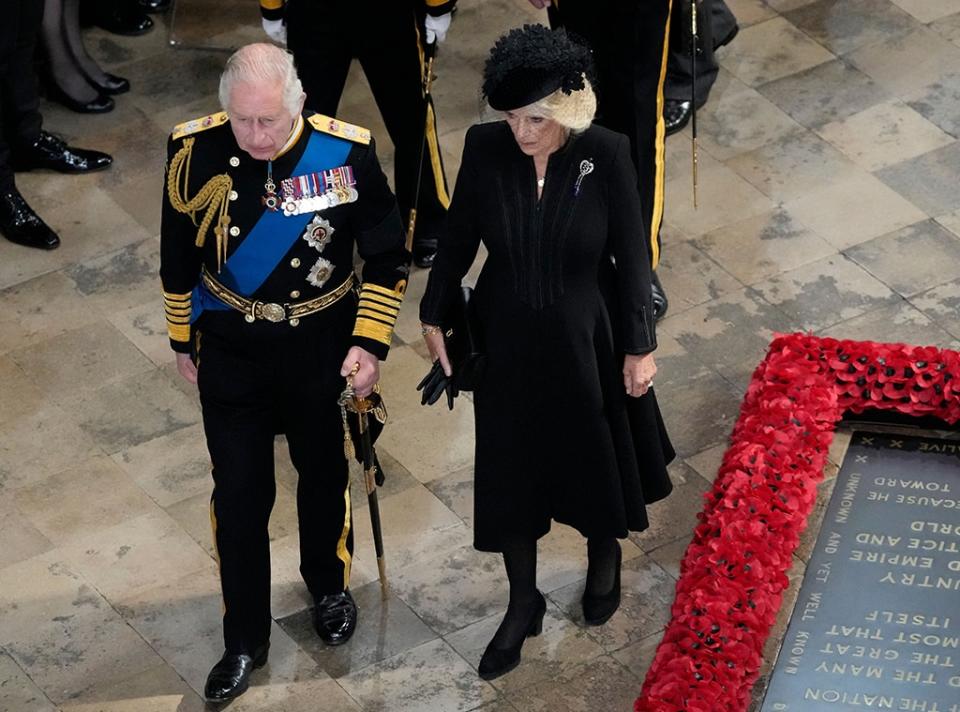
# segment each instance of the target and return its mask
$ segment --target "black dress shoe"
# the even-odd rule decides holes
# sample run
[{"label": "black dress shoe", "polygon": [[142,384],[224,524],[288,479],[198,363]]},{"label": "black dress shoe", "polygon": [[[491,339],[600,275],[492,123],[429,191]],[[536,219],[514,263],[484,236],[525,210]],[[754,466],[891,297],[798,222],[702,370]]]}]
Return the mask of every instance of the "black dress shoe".
[{"label": "black dress shoe", "polygon": [[582,604],[584,619],[588,625],[596,626],[601,625],[608,621],[619,607],[621,598],[621,576],[620,571],[622,559],[622,551],[618,542],[615,560],[616,564],[614,575],[614,582],[610,591],[601,595],[587,594],[590,587],[589,576],[586,589],[582,599]]},{"label": "black dress shoe", "polygon": [[79,101],[71,97],[54,85],[48,89],[48,98],[64,106],[72,111],[79,113],[107,113],[111,111],[115,108],[115,101],[104,93],[100,93],[92,100],[88,102]]},{"label": "black dress shoe", "polygon": [[211,670],[207,678],[204,693],[206,700],[214,702],[220,702],[232,699],[244,693],[249,688],[249,678],[253,670],[260,668],[267,662],[269,644],[255,650],[254,655],[226,653],[221,659]]},{"label": "black dress shoe", "polygon": [[46,131],[41,131],[39,138],[31,146],[15,151],[13,164],[15,170],[24,171],[40,168],[44,168],[63,173],[86,173],[105,169],[113,163],[112,157],[103,152],[72,147],[56,136]]},{"label": "black dress shoe", "polygon": [[316,598],[313,613],[313,621],[315,630],[323,642],[332,647],[346,643],[352,636],[357,624],[358,612],[356,605],[348,589],[340,593],[327,595]]},{"label": "black dress shoe", "polygon": [[538,636],[542,631],[542,626],[546,608],[545,597],[537,590],[537,604],[532,608],[530,621],[525,634],[515,645],[505,648],[494,647],[493,640],[486,648],[481,658],[478,668],[478,675],[485,680],[492,680],[512,670],[518,666],[521,658],[521,650],[526,638]]},{"label": "black dress shoe", "polygon": [[26,202],[16,187],[0,192],[0,231],[6,238],[12,242],[26,246],[40,249],[51,250],[59,246],[60,240],[56,233],[46,225]]},{"label": "black dress shoe", "polygon": [[92,86],[103,94],[110,95],[117,95],[125,93],[130,90],[130,82],[125,78],[108,73],[104,73],[105,81],[99,82],[92,80],[88,80]]},{"label": "black dress shoe", "polygon": [[651,288],[654,318],[659,321],[666,314],[669,304],[667,297],[656,271],[651,272]]},{"label": "black dress shoe", "polygon": [[143,10],[144,12],[153,13],[162,13],[169,9],[172,0],[139,0],[139,5]]},{"label": "black dress shoe", "polygon": [[421,268],[430,268],[436,255],[438,244],[438,239],[434,237],[427,238],[417,237],[414,241],[412,252],[413,252],[413,260],[416,265]]},{"label": "black dress shoe", "polygon": [[682,130],[690,120],[692,112],[692,103],[687,100],[678,100],[666,98],[664,100],[663,114],[665,126],[665,134],[669,136]]},{"label": "black dress shoe", "polygon": [[141,35],[151,30],[154,25],[153,20],[136,5],[128,5],[117,0],[111,10],[97,14],[95,18],[95,24],[105,30],[118,35],[131,36]]}]

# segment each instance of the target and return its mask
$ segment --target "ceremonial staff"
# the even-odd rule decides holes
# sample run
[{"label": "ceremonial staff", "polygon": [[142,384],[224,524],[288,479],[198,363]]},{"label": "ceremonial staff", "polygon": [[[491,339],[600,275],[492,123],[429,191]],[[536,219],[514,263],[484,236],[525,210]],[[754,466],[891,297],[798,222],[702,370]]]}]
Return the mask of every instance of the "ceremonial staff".
[{"label": "ceremonial staff", "polygon": [[694,210],[697,206],[698,168],[697,143],[697,94],[696,90],[697,70],[697,48],[698,38],[697,15],[697,0],[691,0],[691,74],[692,78],[691,99],[691,123],[692,145],[692,185]]},{"label": "ceremonial staff", "polygon": [[406,249],[411,252],[412,249],[423,168],[423,154],[426,148],[428,126],[430,119],[430,109],[433,105],[431,93],[433,77],[432,67],[436,54],[437,44],[436,40],[424,46],[424,57],[427,62],[424,75],[422,79],[424,100],[424,129],[418,159],[417,175],[414,196],[409,216],[406,238]]}]

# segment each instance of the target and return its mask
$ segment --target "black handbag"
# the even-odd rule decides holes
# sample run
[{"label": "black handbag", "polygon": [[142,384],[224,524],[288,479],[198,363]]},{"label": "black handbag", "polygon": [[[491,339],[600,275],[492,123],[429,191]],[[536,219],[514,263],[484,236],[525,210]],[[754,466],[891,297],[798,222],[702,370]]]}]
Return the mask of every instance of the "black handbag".
[{"label": "black handbag", "polygon": [[463,286],[459,293],[458,298],[440,325],[444,336],[446,348],[452,371],[451,378],[445,375],[439,361],[435,362],[430,371],[417,386],[417,390],[422,391],[422,405],[433,405],[446,391],[448,408],[452,409],[455,396],[462,391],[473,391],[481,379],[486,363],[486,355],[483,347],[482,332],[473,299],[473,288]]},{"label": "black handbag", "polygon": [[473,288],[466,286],[461,286],[460,297],[455,303],[442,327],[444,332],[447,351],[453,372],[453,386],[456,391],[473,391],[482,376],[486,361],[482,340],[482,333],[473,298]]}]

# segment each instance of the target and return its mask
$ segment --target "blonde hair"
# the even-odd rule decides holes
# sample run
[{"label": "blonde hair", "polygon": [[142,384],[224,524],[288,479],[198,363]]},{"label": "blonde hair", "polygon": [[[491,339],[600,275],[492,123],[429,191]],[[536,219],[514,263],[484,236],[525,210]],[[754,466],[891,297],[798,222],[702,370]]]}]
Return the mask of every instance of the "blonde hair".
[{"label": "blonde hair", "polygon": [[584,89],[574,91],[569,94],[560,89],[529,106],[525,110],[529,113],[540,114],[555,121],[575,134],[584,132],[591,124],[596,112],[597,103],[595,94],[589,81],[584,75]]},{"label": "blonde hair", "polygon": [[253,43],[240,48],[228,59],[219,84],[219,100],[222,108],[229,113],[228,106],[233,88],[238,83],[263,81],[283,87],[283,104],[294,117],[299,114],[302,99],[304,95],[302,84],[297,74],[292,54],[274,45],[266,43]]}]

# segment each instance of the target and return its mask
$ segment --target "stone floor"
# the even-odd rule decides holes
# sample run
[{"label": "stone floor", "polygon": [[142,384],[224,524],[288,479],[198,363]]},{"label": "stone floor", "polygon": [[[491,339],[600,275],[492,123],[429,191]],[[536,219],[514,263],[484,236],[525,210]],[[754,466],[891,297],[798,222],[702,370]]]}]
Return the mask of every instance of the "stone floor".
[{"label": "stone floor", "polygon": [[[478,679],[475,666],[506,602],[505,580],[498,558],[471,549],[471,411],[465,401],[453,413],[420,407],[412,387],[428,367],[419,340],[415,306],[427,275],[415,273],[383,377],[392,419],[379,447],[391,480],[381,494],[392,594],[382,602],[363,503],[359,505],[353,588],[361,608],[361,627],[348,647],[325,650],[310,632],[306,593],[298,578],[292,471],[284,456],[273,523],[274,627],[270,662],[231,710],[329,710],[454,711],[629,710],[667,618],[679,562],[722,452],[747,380],[774,331],[812,330],[819,334],[957,347],[960,329],[960,0],[728,0],[743,28],[735,43],[720,51],[721,75],[701,119],[699,209],[692,208],[689,133],[669,138],[662,280],[671,298],[670,314],[660,325],[658,392],[679,457],[671,469],[676,494],[651,509],[652,527],[625,544],[623,608],[604,628],[584,628],[577,611],[585,567],[585,547],[574,531],[558,526],[541,544],[540,587],[550,595],[544,635],[527,643],[521,667],[491,684]],[[60,250],[43,254],[0,241],[0,708],[6,712],[167,712],[205,709],[199,694],[207,670],[221,652],[218,587],[207,516],[210,482],[196,393],[178,378],[166,342],[157,272],[159,207],[165,135],[176,122],[216,110],[215,83],[228,46],[259,38],[255,4],[228,17],[212,0],[183,0],[170,47],[169,17],[151,34],[134,40],[92,32],[89,45],[109,70],[131,78],[134,88],[110,115],[85,118],[45,105],[46,124],[78,144],[110,150],[117,158],[113,171],[92,176],[20,175],[20,188],[64,238]],[[453,179],[465,130],[477,118],[479,73],[486,49],[503,29],[543,17],[523,0],[465,0],[438,63],[435,90],[445,161]],[[392,151],[361,75],[356,73],[341,107],[341,116],[374,129],[386,160]]]}]

